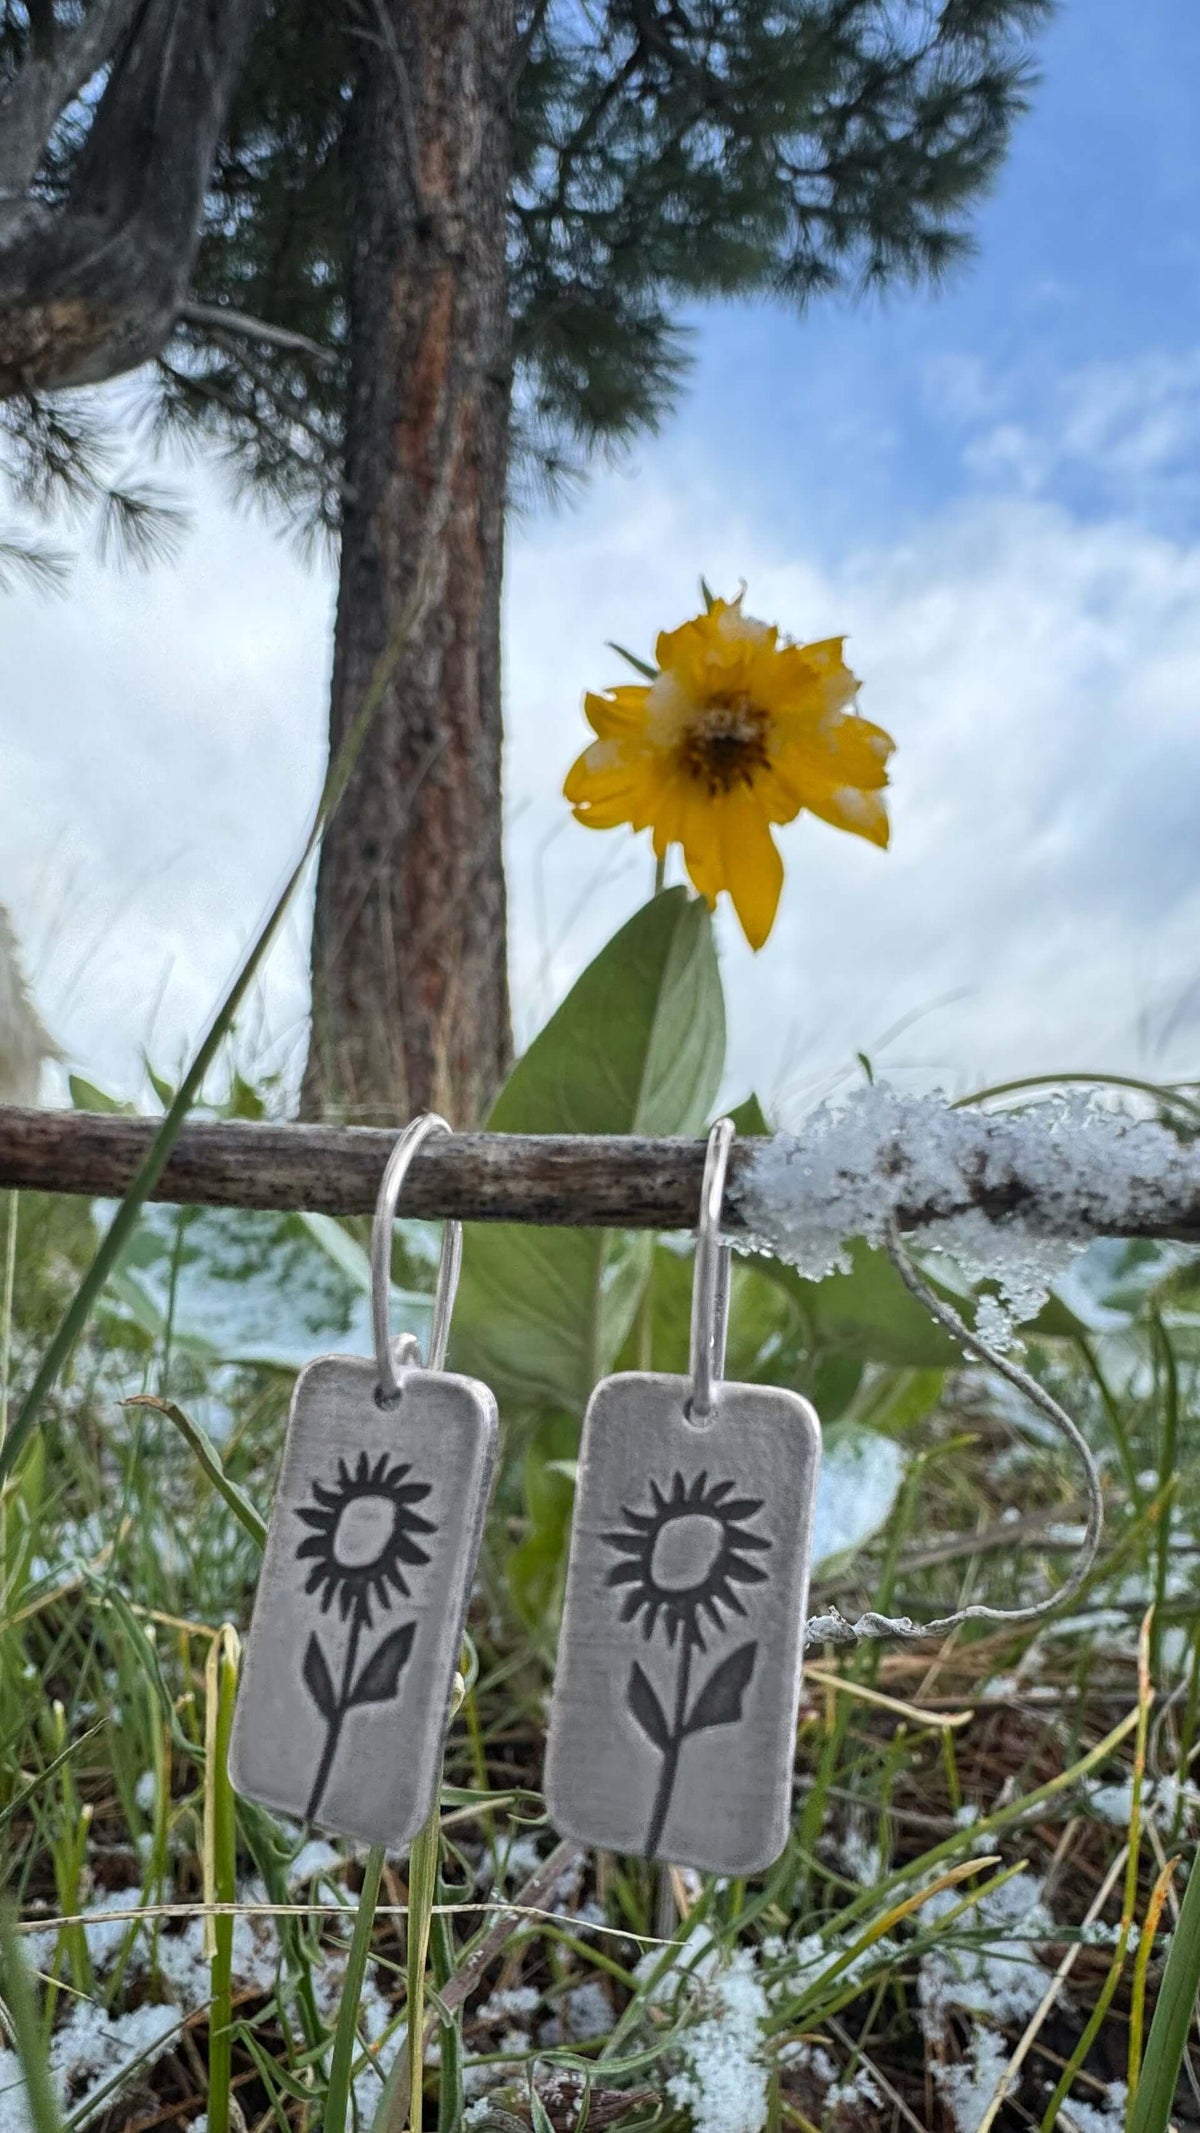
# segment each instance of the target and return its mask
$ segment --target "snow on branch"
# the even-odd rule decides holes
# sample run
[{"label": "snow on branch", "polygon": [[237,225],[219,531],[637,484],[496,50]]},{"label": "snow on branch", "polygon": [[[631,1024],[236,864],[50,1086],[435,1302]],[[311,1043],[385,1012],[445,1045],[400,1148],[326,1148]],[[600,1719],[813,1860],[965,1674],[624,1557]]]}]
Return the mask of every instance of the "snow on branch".
[{"label": "snow on branch", "polygon": [[882,1084],[863,1089],[840,1107],[825,1105],[805,1125],[803,1133],[753,1142],[739,1177],[738,1211],[756,1246],[787,1260],[814,1279],[845,1263],[844,1247],[855,1236],[882,1245],[892,1224],[951,1254],[972,1278],[994,1275],[1008,1301],[1021,1312],[1087,1241],[1098,1236],[1167,1236],[1200,1243],[1200,1139],[1186,1140],[1160,1123],[1117,1114],[1084,1095],[1060,1095],[1018,1114],[987,1114],[953,1107],[940,1097],[909,1098]]}]

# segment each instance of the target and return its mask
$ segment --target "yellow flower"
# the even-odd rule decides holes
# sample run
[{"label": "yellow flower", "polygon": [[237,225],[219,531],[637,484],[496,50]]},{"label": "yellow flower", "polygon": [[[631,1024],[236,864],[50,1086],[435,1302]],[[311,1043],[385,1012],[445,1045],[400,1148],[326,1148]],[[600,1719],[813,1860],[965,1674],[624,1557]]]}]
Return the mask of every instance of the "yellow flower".
[{"label": "yellow flower", "polygon": [[585,695],[585,713],[597,737],[573,765],[563,788],[578,820],[592,828],[652,827],[655,854],[662,859],[673,842],[681,845],[690,879],[712,907],[722,890],[728,892],[751,947],[761,948],[774,922],[784,872],[770,826],[791,821],[803,809],[886,848],[890,828],[882,795],[893,742],[887,733],[849,710],[860,684],[843,662],[841,638],[800,646],[780,639],[778,630],[741,613],[741,596],[731,603],[714,599],[708,611],[657,638],[658,671],[651,682]]}]

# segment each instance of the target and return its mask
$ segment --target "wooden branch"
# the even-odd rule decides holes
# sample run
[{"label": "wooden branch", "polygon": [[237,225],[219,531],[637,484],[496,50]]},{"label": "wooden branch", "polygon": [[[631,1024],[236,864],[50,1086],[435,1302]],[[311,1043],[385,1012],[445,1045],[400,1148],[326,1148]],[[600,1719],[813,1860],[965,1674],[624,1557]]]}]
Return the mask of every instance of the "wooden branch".
[{"label": "wooden branch", "polygon": [[303,354],[325,368],[336,368],[339,358],[334,351],[300,332],[282,325],[262,320],[244,312],[222,304],[210,304],[190,299],[181,306],[177,321],[206,332],[215,332],[230,336],[239,336],[285,350]]},{"label": "wooden branch", "polygon": [[[404,1196],[404,1211],[414,1216],[549,1225],[691,1230],[695,1224],[705,1152],[704,1141],[592,1136],[526,1136],[471,1133],[430,1141],[415,1158]],[[152,1198],[181,1204],[361,1214],[372,1212],[381,1174],[396,1135],[387,1129],[201,1120],[185,1125]],[[118,1198],[128,1186],[157,1129],[157,1121],[120,1115],[0,1107],[0,1187]],[[962,1167],[960,1210],[975,1208],[997,1223],[1013,1216],[1045,1218],[1044,1234],[1055,1234],[1054,1217],[1039,1205],[1039,1186],[1012,1163],[1001,1175],[995,1160],[997,1118],[958,1116],[980,1159]],[[1064,1235],[1111,1228],[1119,1235],[1200,1242],[1200,1166],[1181,1158],[1172,1194],[1133,1202],[1118,1221],[1074,1220]],[[765,1141],[740,1138],[732,1148],[724,1225],[732,1236],[747,1228],[743,1207]],[[936,1207],[913,1196],[894,1210],[903,1230],[919,1230],[952,1212],[944,1193]]]},{"label": "wooden branch", "polygon": [[[72,164],[66,198],[51,205],[30,192],[0,213],[0,398],[104,381],[155,357],[166,344],[187,294],[215,152],[250,40],[266,0],[138,0],[131,34],[120,39],[86,136]],[[95,18],[123,17],[119,0],[101,0]]]},{"label": "wooden branch", "polygon": [[49,9],[48,36],[33,34],[28,52],[18,72],[0,95],[0,217],[13,218],[12,202],[21,202],[45,154],[48,140],[62,112],[106,59],[111,58],[127,32],[136,10],[137,0],[96,0],[73,30],[55,23]]},{"label": "wooden branch", "polygon": [[[403,1212],[418,1216],[549,1224],[671,1229],[695,1226],[705,1151],[704,1141],[510,1136],[473,1133],[430,1141],[416,1156],[404,1191]],[[184,1125],[153,1198],[184,1204],[303,1210],[347,1215],[373,1212],[382,1171],[396,1136],[387,1129],[204,1120]],[[129,1116],[0,1107],[0,1185],[115,1198],[124,1193],[153,1138],[157,1122]]]}]

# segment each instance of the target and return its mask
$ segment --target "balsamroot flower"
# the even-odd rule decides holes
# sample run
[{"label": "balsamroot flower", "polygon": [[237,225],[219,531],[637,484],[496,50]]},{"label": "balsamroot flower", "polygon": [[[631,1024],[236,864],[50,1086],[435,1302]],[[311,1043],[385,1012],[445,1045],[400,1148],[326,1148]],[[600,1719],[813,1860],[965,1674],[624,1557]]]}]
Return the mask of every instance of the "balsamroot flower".
[{"label": "balsamroot flower", "polygon": [[704,612],[657,640],[658,672],[646,683],[585,695],[585,713],[597,737],[573,765],[563,789],[579,821],[592,828],[651,828],[657,858],[678,842],[692,881],[711,906],[727,890],[751,947],[762,947],[774,923],[784,872],[770,825],[791,822],[803,809],[886,848],[890,828],[883,797],[892,738],[851,710],[860,683],[844,664],[840,637],[802,646],[781,640],[777,628],[742,614],[741,595],[733,603],[714,598]]}]

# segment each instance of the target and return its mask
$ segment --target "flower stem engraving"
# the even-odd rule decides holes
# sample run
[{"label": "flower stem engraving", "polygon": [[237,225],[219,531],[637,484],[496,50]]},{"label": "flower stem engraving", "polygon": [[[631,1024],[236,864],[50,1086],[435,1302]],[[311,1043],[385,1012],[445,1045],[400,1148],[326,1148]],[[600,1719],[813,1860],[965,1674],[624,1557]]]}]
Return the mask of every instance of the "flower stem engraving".
[{"label": "flower stem engraving", "polygon": [[732,1480],[709,1486],[706,1470],[687,1483],[677,1470],[666,1493],[651,1479],[652,1510],[644,1512],[621,1506],[627,1526],[602,1537],[626,1559],[614,1565],[605,1582],[611,1587],[629,1587],[620,1612],[623,1623],[642,1617],[642,1636],[648,1642],[661,1622],[670,1648],[679,1647],[670,1720],[645,1669],[635,1660],[627,1682],[626,1705],[635,1722],[663,1759],[643,1849],[649,1857],[660,1855],[686,1741],[699,1732],[740,1722],[757,1654],[757,1640],[743,1641],[718,1662],[690,1704],[693,1651],[706,1651],[706,1634],[724,1635],[727,1615],[747,1614],[737,1586],[764,1583],[768,1572],[752,1557],[770,1548],[771,1542],[748,1525],[762,1508],[762,1499],[734,1499]]},{"label": "flower stem engraving", "polygon": [[679,1755],[685,1735],[684,1731],[692,1646],[686,1638],[682,1646],[676,1684],[674,1719],[665,1751],[646,1841],[646,1850],[651,1856],[657,1851],[671,1802],[678,1769]]}]

